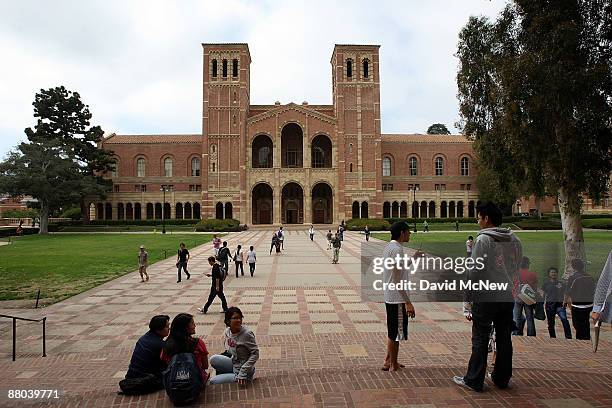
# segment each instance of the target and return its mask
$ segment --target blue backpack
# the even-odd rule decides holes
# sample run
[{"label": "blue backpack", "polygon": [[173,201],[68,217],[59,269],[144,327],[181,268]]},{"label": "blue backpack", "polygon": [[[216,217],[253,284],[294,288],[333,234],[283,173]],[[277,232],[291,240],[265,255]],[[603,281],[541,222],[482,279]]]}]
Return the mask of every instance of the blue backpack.
[{"label": "blue backpack", "polygon": [[204,385],[200,369],[193,353],[180,353],[173,356],[168,367],[163,373],[163,384],[166,392],[169,398],[175,406],[187,405],[196,401],[203,389]]}]

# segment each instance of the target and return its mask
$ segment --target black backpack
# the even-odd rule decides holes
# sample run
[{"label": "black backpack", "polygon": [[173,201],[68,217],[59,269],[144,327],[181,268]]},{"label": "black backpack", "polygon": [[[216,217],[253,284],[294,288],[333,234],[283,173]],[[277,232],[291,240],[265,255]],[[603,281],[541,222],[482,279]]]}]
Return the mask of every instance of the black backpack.
[{"label": "black backpack", "polygon": [[143,377],[133,378],[128,378],[124,379],[119,382],[119,386],[121,390],[118,394],[127,395],[142,395],[147,394],[163,389],[164,387],[160,378],[152,374],[147,374]]},{"label": "black backpack", "polygon": [[205,385],[203,381],[200,369],[196,361],[194,353],[180,353],[173,356],[168,367],[163,373],[163,385],[168,396],[175,406],[187,405],[192,403],[197,400]]}]

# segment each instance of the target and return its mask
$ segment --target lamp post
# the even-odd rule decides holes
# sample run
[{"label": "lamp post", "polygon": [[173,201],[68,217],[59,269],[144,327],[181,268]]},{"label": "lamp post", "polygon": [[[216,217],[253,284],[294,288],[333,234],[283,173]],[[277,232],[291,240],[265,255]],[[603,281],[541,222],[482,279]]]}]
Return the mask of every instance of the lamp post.
[{"label": "lamp post", "polygon": [[415,184],[413,187],[413,197],[412,210],[413,214],[412,214],[415,219],[414,224],[414,230],[415,234],[417,232],[416,219],[418,216],[418,205],[416,211],[415,210],[416,196],[416,192],[419,189],[417,185]]},{"label": "lamp post", "polygon": [[165,211],[165,194],[167,190],[167,186],[166,185],[162,185],[160,189],[163,193],[162,208],[161,214],[162,226],[162,234],[164,234],[166,233],[165,226],[165,219],[164,215]]}]

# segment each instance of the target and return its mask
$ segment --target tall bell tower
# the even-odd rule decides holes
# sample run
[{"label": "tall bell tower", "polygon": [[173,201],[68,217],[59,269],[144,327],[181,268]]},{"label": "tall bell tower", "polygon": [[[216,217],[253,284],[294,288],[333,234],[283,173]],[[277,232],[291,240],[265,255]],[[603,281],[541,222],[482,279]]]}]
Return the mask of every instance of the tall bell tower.
[{"label": "tall bell tower", "polygon": [[[342,45],[336,44],[331,58],[334,109],[337,120],[338,143],[339,195],[340,199],[339,210],[344,218],[351,218],[352,204],[355,200],[360,203],[367,202],[367,211],[370,218],[382,218],[381,198],[382,192],[380,102],[379,45]],[[360,205],[360,212],[364,209]]]},{"label": "tall bell tower", "polygon": [[202,130],[203,137],[202,150],[202,218],[215,218],[219,205],[221,205],[224,216],[238,219],[247,220],[246,195],[246,121],[250,104],[250,66],[251,60],[248,44],[241,43],[203,44],[203,107]]}]

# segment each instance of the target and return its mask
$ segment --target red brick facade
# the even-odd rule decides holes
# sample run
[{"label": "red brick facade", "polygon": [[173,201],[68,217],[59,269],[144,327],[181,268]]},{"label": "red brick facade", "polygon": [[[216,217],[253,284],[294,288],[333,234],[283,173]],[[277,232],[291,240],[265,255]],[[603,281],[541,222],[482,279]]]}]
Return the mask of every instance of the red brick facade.
[{"label": "red brick facade", "polygon": [[[92,204],[91,216],[98,218],[161,218],[161,202],[166,202],[165,218],[235,218],[246,224],[336,223],[344,219],[359,217],[379,218],[395,216],[446,217],[473,216],[473,208],[478,199],[475,182],[474,154],[469,141],[460,135],[381,134],[380,109],[379,45],[336,45],[331,58],[333,105],[286,104],[250,105],[250,54],[247,44],[203,44],[203,110],[201,135],[114,135],[104,140],[103,146],[114,151],[117,161],[114,190],[105,203]],[[138,159],[144,160],[144,168],[138,173]],[[166,186],[165,201],[161,186]]]}]

